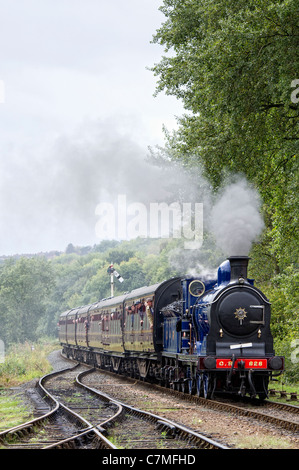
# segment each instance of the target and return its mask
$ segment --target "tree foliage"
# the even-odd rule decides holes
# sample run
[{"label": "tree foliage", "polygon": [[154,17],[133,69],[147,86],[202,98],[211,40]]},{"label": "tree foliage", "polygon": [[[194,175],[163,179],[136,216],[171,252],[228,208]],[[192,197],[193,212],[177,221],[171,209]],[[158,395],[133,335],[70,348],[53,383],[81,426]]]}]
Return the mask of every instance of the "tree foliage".
[{"label": "tree foliage", "polygon": [[164,0],[161,10],[167,19],[154,36],[154,41],[165,47],[165,54],[153,70],[158,79],[157,93],[162,90],[181,99],[187,112],[178,121],[179,129],[171,134],[166,132],[167,139],[166,152],[173,159],[179,159],[187,165],[199,164],[216,187],[220,185],[225,173],[242,173],[258,187],[264,202],[264,211],[267,228],[262,249],[274,258],[276,271],[283,270],[298,256],[298,116],[298,104],[291,100],[291,85],[299,71],[299,9],[296,0],[200,0]]},{"label": "tree foliage", "polygon": [[0,272],[0,313],[1,339],[6,342],[13,343],[19,342],[25,339],[32,340],[36,340],[36,331],[41,321],[43,321],[46,311],[46,301],[54,286],[54,276],[50,265],[45,259],[39,258],[34,258],[30,259],[22,258],[16,261],[12,258],[5,263]]},{"label": "tree foliage", "polygon": [[[114,294],[118,295],[142,286],[160,281],[176,274],[174,269],[169,268],[167,256],[160,257],[159,242],[150,240],[133,240],[129,242],[103,242],[98,246],[81,248],[68,245],[65,253],[61,253],[48,260],[44,257],[36,256],[29,258],[23,257],[9,258],[0,267],[0,338],[6,345],[26,341],[35,341],[46,335],[51,336],[57,336],[57,323],[59,316],[64,310],[98,301],[111,296],[110,276],[106,271],[111,262],[125,280],[122,284],[114,277]],[[159,267],[159,272],[150,266]]]}]

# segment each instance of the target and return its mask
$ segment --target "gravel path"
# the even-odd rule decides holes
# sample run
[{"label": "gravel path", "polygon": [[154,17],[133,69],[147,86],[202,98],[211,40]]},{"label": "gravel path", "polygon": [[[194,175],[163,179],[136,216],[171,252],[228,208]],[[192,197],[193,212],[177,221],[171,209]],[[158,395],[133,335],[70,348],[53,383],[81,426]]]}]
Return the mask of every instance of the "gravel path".
[{"label": "gravel path", "polygon": [[69,361],[61,356],[61,354],[60,350],[56,351],[53,351],[53,352],[49,354],[48,359],[53,368],[53,371],[56,371],[64,369],[73,365],[75,365],[70,361]]}]

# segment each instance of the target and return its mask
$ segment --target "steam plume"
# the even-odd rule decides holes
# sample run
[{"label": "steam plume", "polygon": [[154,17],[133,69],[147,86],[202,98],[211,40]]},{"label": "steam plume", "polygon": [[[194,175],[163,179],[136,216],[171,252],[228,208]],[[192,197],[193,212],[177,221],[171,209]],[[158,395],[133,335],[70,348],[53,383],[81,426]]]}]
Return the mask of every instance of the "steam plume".
[{"label": "steam plume", "polygon": [[243,255],[248,255],[253,242],[257,240],[263,229],[264,223],[260,211],[261,202],[257,191],[249,185],[244,177],[238,181],[226,186],[218,197],[211,211],[210,228],[214,235],[218,246],[226,256]]}]

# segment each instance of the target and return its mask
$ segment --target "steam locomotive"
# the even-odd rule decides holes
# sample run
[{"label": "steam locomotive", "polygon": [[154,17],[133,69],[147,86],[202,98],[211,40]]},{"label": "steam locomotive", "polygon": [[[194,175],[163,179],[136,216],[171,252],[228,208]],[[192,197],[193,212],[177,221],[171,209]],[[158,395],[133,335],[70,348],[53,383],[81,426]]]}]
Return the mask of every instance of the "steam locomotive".
[{"label": "steam locomotive", "polygon": [[66,356],[89,364],[186,392],[211,399],[219,392],[265,399],[268,394],[268,383],[273,374],[280,374],[284,369],[284,358],[275,355],[270,327],[270,303],[262,292],[254,286],[254,281],[247,278],[248,256],[229,257],[219,266],[216,280],[206,279],[200,277],[184,278],[178,277],[147,287],[143,287],[126,294],[101,300],[93,304],[69,310],[61,314],[59,322],[59,337],[63,352]]}]

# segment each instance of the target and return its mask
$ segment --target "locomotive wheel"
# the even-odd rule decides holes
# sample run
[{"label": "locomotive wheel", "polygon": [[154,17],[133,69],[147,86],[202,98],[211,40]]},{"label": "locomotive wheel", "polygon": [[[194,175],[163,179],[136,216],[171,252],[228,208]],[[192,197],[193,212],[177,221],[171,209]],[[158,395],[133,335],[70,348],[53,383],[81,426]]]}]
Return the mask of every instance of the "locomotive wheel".
[{"label": "locomotive wheel", "polygon": [[215,382],[216,377],[213,374],[205,372],[201,374],[200,382],[201,382],[199,386],[199,380],[197,380],[197,394],[198,396],[202,396],[206,399],[211,399],[215,389],[216,381]]},{"label": "locomotive wheel", "polygon": [[203,380],[203,394],[205,399],[211,398],[210,397],[210,387],[211,389],[210,383],[211,385],[210,376],[205,374],[204,373]]},{"label": "locomotive wheel", "polygon": [[259,390],[258,393],[259,400],[262,401],[268,398],[268,391],[269,377],[267,376],[261,376],[263,377],[259,377],[256,379],[256,383],[255,385],[258,390]]},{"label": "locomotive wheel", "polygon": [[202,375],[201,373],[197,375],[196,382],[196,395],[200,397],[201,396],[203,396],[203,384]]},{"label": "locomotive wheel", "polygon": [[212,394],[212,387],[213,381],[209,374],[205,373],[201,373],[197,376],[196,383],[196,392],[197,396],[199,396],[203,397],[207,399],[210,399]]},{"label": "locomotive wheel", "polygon": [[177,391],[180,391],[180,383],[176,381],[173,383],[173,389]]},{"label": "locomotive wheel", "polygon": [[188,391],[189,395],[191,395],[193,391],[193,380],[192,378],[188,380]]}]

